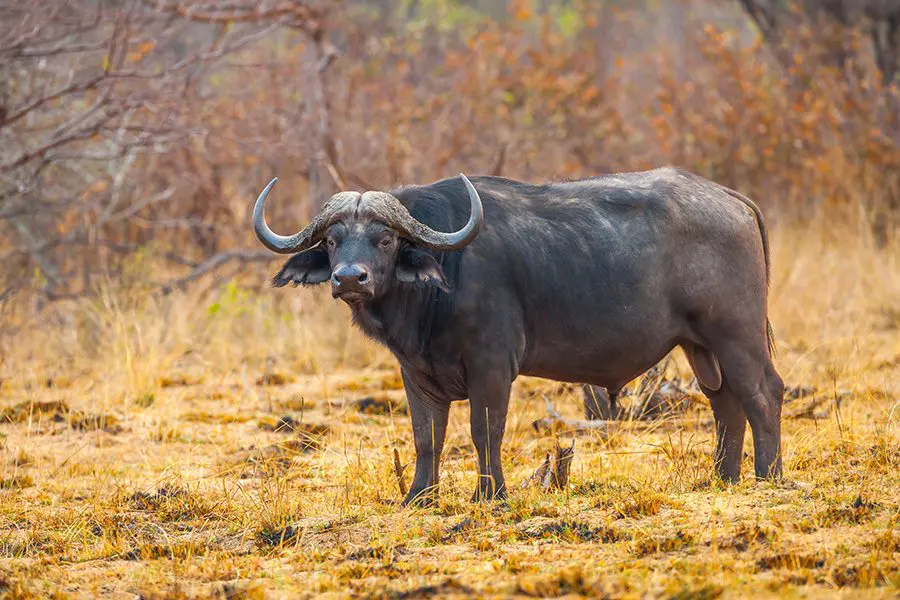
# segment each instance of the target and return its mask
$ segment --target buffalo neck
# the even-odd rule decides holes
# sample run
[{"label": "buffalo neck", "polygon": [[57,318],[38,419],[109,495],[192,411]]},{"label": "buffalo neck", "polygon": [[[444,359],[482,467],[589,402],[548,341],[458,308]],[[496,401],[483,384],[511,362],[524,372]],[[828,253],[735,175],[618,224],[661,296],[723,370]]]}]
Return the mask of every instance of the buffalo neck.
[{"label": "buffalo neck", "polygon": [[385,346],[403,363],[427,369],[430,362],[429,344],[436,333],[435,328],[436,323],[440,323],[443,313],[449,309],[449,295],[431,287],[424,288],[413,285],[397,283],[382,297],[367,303],[351,306],[354,321],[366,335]]}]

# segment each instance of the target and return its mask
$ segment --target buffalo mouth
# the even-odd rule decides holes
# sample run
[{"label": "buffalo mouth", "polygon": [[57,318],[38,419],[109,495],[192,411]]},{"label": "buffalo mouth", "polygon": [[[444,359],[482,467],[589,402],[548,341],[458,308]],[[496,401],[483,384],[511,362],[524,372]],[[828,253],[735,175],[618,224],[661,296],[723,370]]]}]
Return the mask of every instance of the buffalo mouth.
[{"label": "buffalo mouth", "polygon": [[372,298],[373,294],[367,291],[351,290],[345,291],[333,291],[333,297],[341,300],[348,304],[360,304]]}]

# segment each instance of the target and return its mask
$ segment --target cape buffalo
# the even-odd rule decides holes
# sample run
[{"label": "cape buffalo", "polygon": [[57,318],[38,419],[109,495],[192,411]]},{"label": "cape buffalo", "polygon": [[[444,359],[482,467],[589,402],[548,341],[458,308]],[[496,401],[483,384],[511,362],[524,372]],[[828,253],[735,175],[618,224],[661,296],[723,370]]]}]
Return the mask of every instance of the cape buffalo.
[{"label": "cape buffalo", "polygon": [[780,432],[783,383],[772,363],[772,338],[767,316],[769,256],[765,223],[758,207],[743,195],[689,172],[669,167],[537,186],[498,177],[453,178],[392,191],[344,192],[334,195],[306,228],[291,237],[274,234],[264,220],[264,205],[275,179],[259,194],[253,214],[255,233],[265,246],[278,253],[295,254],[274,278],[273,285],[331,283],[332,295],[348,303],[355,323],[369,336],[388,347],[399,361],[411,415],[416,451],[415,476],[404,503],[436,498],[439,464],[451,401],[469,398],[471,434],[478,454],[479,482],[473,499],[506,497],[501,451],[512,381],[520,374],[618,389],[656,363],[675,346],[682,347],[714,411],[717,439],[714,460],[718,475],[727,482],[739,480],[746,420],[753,431],[756,477],[781,477]]}]

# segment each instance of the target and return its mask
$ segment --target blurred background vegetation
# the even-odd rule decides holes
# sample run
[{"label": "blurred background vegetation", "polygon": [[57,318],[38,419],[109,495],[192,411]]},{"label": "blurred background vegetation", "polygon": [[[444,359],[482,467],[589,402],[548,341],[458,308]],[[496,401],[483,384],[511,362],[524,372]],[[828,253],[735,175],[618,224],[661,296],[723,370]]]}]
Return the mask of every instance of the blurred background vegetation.
[{"label": "blurred background vegetation", "polygon": [[340,0],[0,0],[0,329],[11,331],[49,302],[92,294],[100,282],[127,281],[166,293],[212,272],[229,278],[249,263],[273,259],[253,240],[248,213],[259,190],[273,175],[282,178],[268,220],[281,233],[298,229],[338,189],[381,189],[457,175],[491,174],[534,181],[580,177],[675,164],[739,190],[758,201],[772,222],[829,214],[836,221],[853,220],[876,247],[892,243],[900,221],[900,101],[897,82],[900,41],[900,0]]}]

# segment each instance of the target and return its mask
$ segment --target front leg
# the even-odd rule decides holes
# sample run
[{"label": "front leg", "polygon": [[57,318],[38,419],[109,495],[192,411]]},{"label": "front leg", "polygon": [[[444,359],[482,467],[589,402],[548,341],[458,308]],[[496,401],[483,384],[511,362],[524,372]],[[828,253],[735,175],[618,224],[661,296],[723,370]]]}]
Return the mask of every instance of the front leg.
[{"label": "front leg", "polygon": [[439,464],[446,433],[450,403],[434,399],[424,393],[409,379],[404,370],[402,374],[411,416],[416,454],[415,474],[409,491],[402,503],[403,507],[412,503],[422,505],[432,504],[438,497]]},{"label": "front leg", "polygon": [[475,368],[469,368],[467,382],[469,393],[471,434],[478,454],[479,474],[479,481],[472,500],[479,501],[494,499],[505,499],[507,494],[501,461],[501,448],[504,434],[511,387],[513,376],[507,369],[492,367],[486,364],[482,364]]}]

